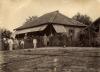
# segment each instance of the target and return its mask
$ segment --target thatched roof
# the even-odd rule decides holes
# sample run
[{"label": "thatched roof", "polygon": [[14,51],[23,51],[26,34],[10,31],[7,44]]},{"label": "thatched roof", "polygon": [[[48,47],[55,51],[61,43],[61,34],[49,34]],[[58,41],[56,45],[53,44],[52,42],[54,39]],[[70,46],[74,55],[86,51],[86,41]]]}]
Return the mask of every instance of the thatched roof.
[{"label": "thatched roof", "polygon": [[99,30],[98,28],[99,28],[100,21],[100,17],[96,19],[93,23],[89,25],[85,28],[84,27],[83,31],[86,30],[90,29],[94,31]]},{"label": "thatched roof", "polygon": [[49,23],[54,24],[59,24],[63,25],[72,26],[84,27],[87,26],[77,21],[67,17],[66,16],[62,14],[57,11],[53,11],[55,12],[48,13],[41,16],[35,20],[28,22],[21,26],[15,29],[15,30],[19,30],[33,27],[42,25],[47,24],[51,24]]}]

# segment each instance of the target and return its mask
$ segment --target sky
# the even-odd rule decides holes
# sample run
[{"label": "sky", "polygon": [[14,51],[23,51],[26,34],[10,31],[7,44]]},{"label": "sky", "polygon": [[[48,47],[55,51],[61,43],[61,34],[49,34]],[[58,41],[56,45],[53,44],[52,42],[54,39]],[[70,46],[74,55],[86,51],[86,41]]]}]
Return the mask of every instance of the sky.
[{"label": "sky", "polygon": [[0,26],[1,28],[5,28],[9,30],[13,31],[13,29],[14,29],[24,24],[24,23],[29,16],[38,16],[38,17],[46,13],[52,12],[58,10],[59,10],[60,13],[62,13],[67,16],[71,18],[73,16],[78,13],[78,12],[82,14],[86,14],[91,17],[93,21],[99,17],[100,17],[100,0],[0,0]]}]

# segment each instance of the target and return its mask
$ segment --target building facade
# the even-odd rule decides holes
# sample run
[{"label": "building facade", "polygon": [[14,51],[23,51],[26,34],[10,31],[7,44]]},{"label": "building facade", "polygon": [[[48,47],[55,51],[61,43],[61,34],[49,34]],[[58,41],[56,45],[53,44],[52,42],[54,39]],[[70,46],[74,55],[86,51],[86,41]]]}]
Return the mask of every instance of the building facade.
[{"label": "building facade", "polygon": [[27,22],[23,25],[19,27],[14,30],[16,32],[14,33],[16,38],[24,38],[26,33],[28,37],[29,36],[44,36],[46,34],[48,36],[52,34],[53,35],[61,34],[65,34],[68,38],[72,38],[73,40],[77,39],[78,33],[87,26],[77,21],[67,17],[68,16],[66,16],[62,14],[58,11],[53,11],[55,12],[52,12],[45,14],[30,22]]},{"label": "building facade", "polygon": [[53,11],[55,12],[48,13],[41,16],[35,20],[31,21],[33,22],[26,23],[20,27],[19,27],[15,29],[15,33],[16,37],[18,35],[24,34],[25,36],[25,33],[29,33],[33,32],[39,34],[39,32],[41,36],[42,34],[47,33],[48,36],[50,33],[54,33],[52,34],[57,33],[66,33],[68,36],[70,31],[71,30],[75,31],[73,32],[75,37],[77,37],[78,32],[87,26],[83,24],[70,18],[69,18],[66,16],[60,13],[58,12],[60,11]]}]

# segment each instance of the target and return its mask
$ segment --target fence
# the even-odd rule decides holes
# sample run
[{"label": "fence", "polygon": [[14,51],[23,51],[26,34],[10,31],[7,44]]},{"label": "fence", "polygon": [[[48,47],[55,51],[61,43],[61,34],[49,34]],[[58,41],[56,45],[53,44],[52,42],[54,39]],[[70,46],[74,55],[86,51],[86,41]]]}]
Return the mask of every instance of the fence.
[{"label": "fence", "polygon": [[[81,50],[75,50],[71,49],[73,50],[69,49],[70,50],[62,49],[57,49],[59,50],[51,49],[53,50],[47,49],[49,50],[40,51],[42,50],[38,51],[40,50],[28,51],[30,50],[23,52],[18,52],[19,59],[17,56],[17,59],[15,59],[13,58],[8,60],[7,63],[5,60],[4,66],[2,65],[3,68],[1,68],[5,71],[10,72],[94,72],[98,71],[99,72],[100,70],[100,63],[99,58],[100,60],[100,54],[99,50],[91,49],[93,50],[87,50],[89,49],[83,50],[85,49]],[[25,55],[25,57],[22,56]]]}]

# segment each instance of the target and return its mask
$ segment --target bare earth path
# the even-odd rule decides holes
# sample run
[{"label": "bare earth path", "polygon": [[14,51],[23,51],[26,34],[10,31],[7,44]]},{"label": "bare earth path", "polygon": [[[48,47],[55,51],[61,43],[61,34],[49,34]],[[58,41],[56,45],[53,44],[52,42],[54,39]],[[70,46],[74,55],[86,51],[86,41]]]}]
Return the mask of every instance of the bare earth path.
[{"label": "bare earth path", "polygon": [[68,47],[64,48],[60,47],[49,47],[45,48],[29,49],[24,49],[9,51],[1,51],[0,54],[0,72],[100,72],[100,48],[94,48],[90,47],[92,48],[85,47],[79,48],[81,47]]}]

